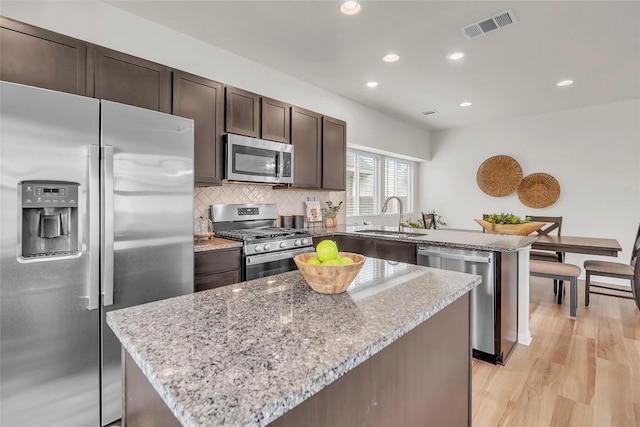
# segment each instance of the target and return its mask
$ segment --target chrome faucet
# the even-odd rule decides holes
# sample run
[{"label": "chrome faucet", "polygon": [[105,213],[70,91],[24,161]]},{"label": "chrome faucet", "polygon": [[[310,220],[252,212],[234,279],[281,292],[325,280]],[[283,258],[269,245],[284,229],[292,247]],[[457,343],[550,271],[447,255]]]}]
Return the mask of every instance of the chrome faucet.
[{"label": "chrome faucet", "polygon": [[399,231],[401,232],[403,229],[403,205],[401,199],[396,196],[390,196],[386,198],[382,207],[382,211],[384,214],[387,210],[388,204],[391,199],[395,199],[398,201],[399,207]]}]

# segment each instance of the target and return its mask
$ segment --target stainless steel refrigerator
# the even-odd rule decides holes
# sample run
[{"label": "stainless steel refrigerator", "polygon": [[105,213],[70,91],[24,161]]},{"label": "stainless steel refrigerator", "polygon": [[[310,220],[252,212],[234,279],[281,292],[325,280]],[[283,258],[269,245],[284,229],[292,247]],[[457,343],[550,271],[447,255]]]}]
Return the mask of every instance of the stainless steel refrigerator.
[{"label": "stainless steel refrigerator", "polygon": [[0,81],[0,426],[100,426],[121,418],[120,344],[104,321],[107,311],[193,292],[193,124],[191,120],[129,106]]}]

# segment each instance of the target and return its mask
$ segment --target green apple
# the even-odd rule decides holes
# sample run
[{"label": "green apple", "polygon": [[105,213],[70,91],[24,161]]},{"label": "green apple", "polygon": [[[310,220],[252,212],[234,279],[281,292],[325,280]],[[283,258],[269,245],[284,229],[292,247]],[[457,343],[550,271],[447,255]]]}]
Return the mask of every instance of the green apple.
[{"label": "green apple", "polygon": [[339,260],[335,259],[328,259],[330,260],[323,261],[322,264],[324,266],[340,266],[341,264]]},{"label": "green apple", "polygon": [[347,265],[354,264],[354,262],[351,258],[347,257],[340,257],[339,262],[342,265]]},{"label": "green apple", "polygon": [[306,263],[309,264],[320,265],[321,263],[321,261],[316,257],[312,257],[308,259],[307,259]]},{"label": "green apple", "polygon": [[320,241],[316,247],[316,252],[320,261],[324,262],[328,260],[338,260],[339,256],[337,245],[335,241],[329,240]]}]

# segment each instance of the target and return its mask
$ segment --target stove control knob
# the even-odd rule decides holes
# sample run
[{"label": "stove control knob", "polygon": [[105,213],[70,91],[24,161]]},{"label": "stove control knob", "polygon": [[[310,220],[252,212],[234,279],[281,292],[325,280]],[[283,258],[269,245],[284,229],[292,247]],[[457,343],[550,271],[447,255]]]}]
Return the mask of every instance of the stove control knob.
[{"label": "stove control knob", "polygon": [[295,241],[294,239],[294,246],[300,246],[301,243],[300,240],[296,239]]},{"label": "stove control knob", "polygon": [[272,247],[268,244],[265,244],[263,248],[265,251],[269,251],[271,248]]},{"label": "stove control knob", "polygon": [[280,243],[279,246],[281,248],[286,248],[287,246],[287,245],[286,241],[284,241]]},{"label": "stove control knob", "polygon": [[262,251],[262,247],[258,245],[256,245],[254,249],[256,253],[257,252],[261,252]]},{"label": "stove control knob", "polygon": [[308,245],[309,243],[308,239],[304,238],[301,240],[301,244],[304,245]]}]

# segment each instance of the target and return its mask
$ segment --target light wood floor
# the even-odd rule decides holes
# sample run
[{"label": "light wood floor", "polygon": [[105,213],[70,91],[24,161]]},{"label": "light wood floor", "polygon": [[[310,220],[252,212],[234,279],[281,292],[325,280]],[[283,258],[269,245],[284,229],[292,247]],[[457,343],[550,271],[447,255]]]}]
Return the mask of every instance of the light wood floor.
[{"label": "light wood floor", "polygon": [[568,289],[562,305],[558,306],[554,301],[551,279],[531,278],[530,325],[533,341],[530,346],[518,345],[505,366],[496,366],[473,359],[473,426],[578,426],[582,427],[629,426],[640,426],[640,312],[633,301],[596,295],[591,295],[590,307],[584,307],[583,282],[579,283],[578,311],[575,319],[568,316]]}]

